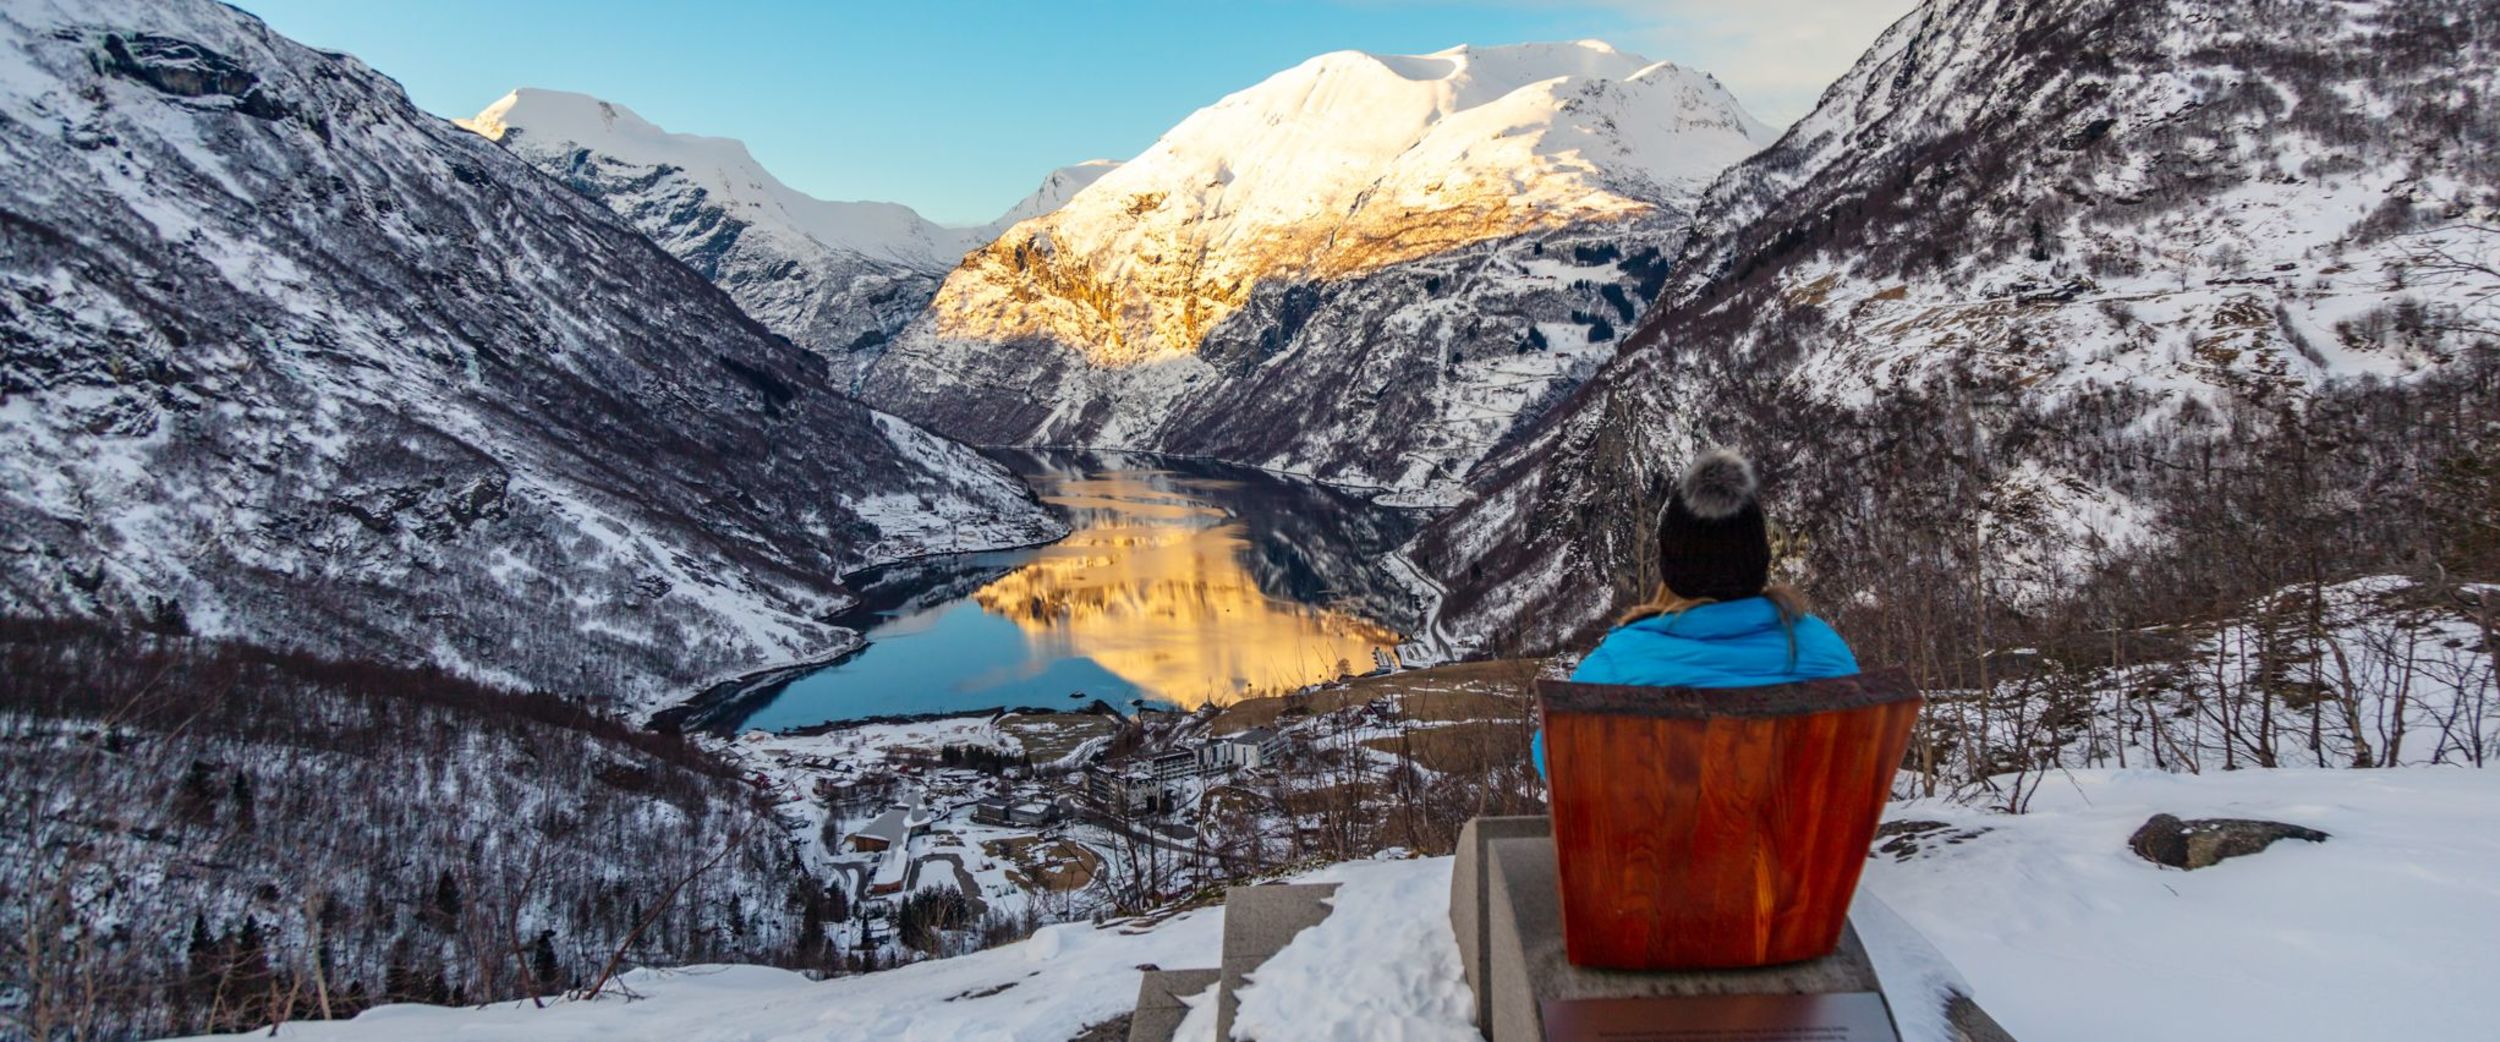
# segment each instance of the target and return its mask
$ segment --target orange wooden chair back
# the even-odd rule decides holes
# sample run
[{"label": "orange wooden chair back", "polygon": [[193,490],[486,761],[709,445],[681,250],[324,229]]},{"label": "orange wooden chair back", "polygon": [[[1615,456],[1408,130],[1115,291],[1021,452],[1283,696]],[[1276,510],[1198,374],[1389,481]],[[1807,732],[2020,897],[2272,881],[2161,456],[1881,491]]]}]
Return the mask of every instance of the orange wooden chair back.
[{"label": "orange wooden chair back", "polygon": [[1837,947],[1856,885],[1922,699],[1900,670],[1754,689],[1705,689],[1538,683],[1568,956],[1573,965],[1633,969],[1689,969],[1763,966],[1822,957]]}]

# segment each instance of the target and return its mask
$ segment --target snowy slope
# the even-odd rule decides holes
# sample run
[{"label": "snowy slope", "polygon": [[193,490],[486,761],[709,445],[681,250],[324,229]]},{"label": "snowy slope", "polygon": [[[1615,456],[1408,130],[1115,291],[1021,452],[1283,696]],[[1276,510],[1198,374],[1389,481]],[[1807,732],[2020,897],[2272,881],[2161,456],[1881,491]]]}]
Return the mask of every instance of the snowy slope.
[{"label": "snowy slope", "polygon": [[[1868,541],[1938,508],[1967,512],[1946,531],[1987,526],[1992,554],[2016,584],[2044,590],[2087,557],[2159,548],[2167,519],[2191,504],[2172,489],[2199,445],[2218,446],[2233,468],[2306,444],[2368,444],[2383,464],[2347,479],[2406,485],[2406,468],[2473,445],[2430,441],[2432,428],[2369,417],[2376,388],[2418,386],[2425,402],[2466,395],[2495,328],[2491,279],[2436,260],[2500,258],[2500,169],[2490,162],[2500,137],[2472,100],[2500,88],[2500,36],[2475,5],[2437,1],[2283,6],[2237,0],[2137,4],[1932,0],[1897,23],[1780,143],[1728,172],[1698,205],[1693,235],[1658,303],[1622,356],[1490,470],[1481,498],[1419,547],[1436,570],[1469,586],[1450,606],[1459,631],[1547,647],[1604,618],[1631,589],[1661,473],[1709,441],[1744,443],[1770,459],[1782,514],[1806,531],[1810,570],[1917,550]],[[1590,577],[1625,577],[1608,591]]]},{"label": "snowy slope", "polygon": [[618,104],[576,93],[522,87],[458,125],[498,142],[551,176],[609,207],[730,294],[756,321],[808,348],[842,361],[850,351],[875,347],[921,312],[946,272],[1013,223],[1055,209],[1117,164],[1099,160],[1054,171],[1035,192],[989,226],[941,227],[899,203],[821,201],[775,179],[737,140],[668,132]]},{"label": "snowy slope", "polygon": [[1708,75],[1585,42],[1454,49],[1429,55],[1325,54],[1199,111],[1051,214],[1017,225],[951,273],[930,309],[875,364],[862,391],[869,401],[968,440],[1162,448],[1316,473],[1342,482],[1416,489],[1448,485],[1525,415],[1584,377],[1655,290],[1659,253],[1675,248],[1686,212],[1713,176],[1770,138]]},{"label": "snowy slope", "polygon": [[[2009,817],[1931,801],[1895,806],[1891,819],[1941,821],[1967,838],[1871,863],[1859,922],[1890,924],[1894,912],[1940,950],[1948,966],[1893,929],[1868,930],[1869,947],[1892,988],[1959,973],[1988,1012],[2024,1042],[2199,1042],[2215,1039],[2479,1038],[2496,1010],[2479,977],[2500,924],[2500,899],[2485,882],[2500,865],[2500,779],[2487,771],[2415,769],[2392,771],[2254,771],[2193,777],[2122,771],[2079,771],[2043,792],[2033,814]],[[374,1010],[351,1022],[287,1024],[274,1037],[345,1042],[400,1042],[434,1038],[559,1040],[717,1037],[794,1042],[859,1038],[1062,1042],[1130,1007],[1141,966],[1215,966],[1220,954],[1220,911],[1189,913],[1145,931],[1071,923],[1002,949],[823,983],[749,966],[641,971],[626,981],[644,1000],[503,1005],[481,1010],[402,1006]],[[1267,1026],[1261,1036],[1319,1041],[1466,1037],[1468,1009],[1447,925],[1447,858],[1338,865],[1311,877],[1344,883],[1331,921],[1296,937],[1243,994],[1242,1023]],[[2282,843],[2263,853],[2190,874],[2159,868],[2126,851],[2127,835],[2153,812],[2281,819],[2324,829],[2326,844]],[[1907,1042],[1932,1042],[1934,1020],[1895,994]]]},{"label": "snowy slope", "polygon": [[1122,165],[1118,160],[1095,159],[1060,168],[1047,175],[1037,189],[990,224],[967,230],[968,248],[985,246],[1021,222],[1056,211],[1081,192]]},{"label": "snowy slope", "polygon": [[438,664],[509,684],[651,700],[718,673],[822,653],[848,636],[816,620],[846,600],[835,579],[844,569],[931,549],[937,531],[991,544],[1032,542],[1060,531],[1016,482],[984,458],[844,398],[818,359],[757,327],[724,296],[606,210],[538,176],[504,150],[413,108],[396,85],[350,57],[307,50],[218,3],[27,0],[0,20],[0,209],[0,431],[11,451],[0,457],[0,610],[135,619],[341,655]]},{"label": "snowy slope", "polygon": [[577,93],[521,87],[458,125],[515,149],[544,167],[560,160],[668,179],[687,202],[710,202],[728,219],[750,225],[752,234],[810,242],[831,250],[921,271],[947,271],[970,245],[963,234],[939,227],[900,203],[823,201],[795,191],[766,172],[739,140],[667,132],[620,105]]},{"label": "snowy slope", "polygon": [[[1107,367],[1189,352],[1262,280],[1355,274],[1476,242],[1583,221],[1622,218],[1693,199],[1721,169],[1753,151],[1768,135],[1708,76],[1590,42],[1450,50],[1420,57],[1341,52],[1323,55],[1192,114],[1145,151],[1036,224],[1018,228],[950,278],[930,322],[938,334],[994,340],[1049,335]],[[1054,281],[1093,288],[1091,293],[1047,286]]]}]

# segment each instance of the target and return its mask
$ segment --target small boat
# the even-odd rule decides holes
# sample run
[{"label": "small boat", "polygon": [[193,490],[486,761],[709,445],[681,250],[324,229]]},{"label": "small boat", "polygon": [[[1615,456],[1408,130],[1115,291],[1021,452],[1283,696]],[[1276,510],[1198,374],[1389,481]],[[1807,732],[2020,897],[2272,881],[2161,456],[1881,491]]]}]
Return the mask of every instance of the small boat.
[{"label": "small boat", "polygon": [[1080,700],[1087,697],[1085,692],[1071,692],[1068,697],[1073,700]]}]

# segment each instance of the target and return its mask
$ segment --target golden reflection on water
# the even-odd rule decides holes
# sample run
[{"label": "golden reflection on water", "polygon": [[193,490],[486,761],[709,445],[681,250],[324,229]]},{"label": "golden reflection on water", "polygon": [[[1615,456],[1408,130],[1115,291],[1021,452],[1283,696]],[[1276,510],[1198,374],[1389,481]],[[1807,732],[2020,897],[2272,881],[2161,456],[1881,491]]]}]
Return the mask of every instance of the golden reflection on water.
[{"label": "golden reflection on water", "polygon": [[1189,708],[1284,690],[1372,668],[1372,649],[1396,646],[1400,637],[1388,629],[1342,612],[1275,599],[1263,594],[1243,562],[1248,551],[1245,526],[1222,510],[1158,485],[1148,474],[1121,473],[1059,480],[1043,497],[1072,511],[1072,535],[1042,551],[1038,559],[974,592],[974,599],[986,612],[1015,621],[1038,652],[1089,658],[1158,698]]}]

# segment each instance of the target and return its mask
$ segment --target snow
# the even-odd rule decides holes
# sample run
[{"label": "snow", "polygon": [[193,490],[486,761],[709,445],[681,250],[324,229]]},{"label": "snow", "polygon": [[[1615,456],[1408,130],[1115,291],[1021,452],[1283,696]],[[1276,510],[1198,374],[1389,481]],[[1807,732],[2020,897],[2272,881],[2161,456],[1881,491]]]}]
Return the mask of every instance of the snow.
[{"label": "snow", "polygon": [[1015,224],[1053,211],[1121,164],[1098,158],[1051,171],[1036,190],[991,223],[966,227],[946,226],[925,219],[906,205],[888,202],[823,200],[797,191],[769,173],[740,140],[667,131],[622,105],[580,93],[526,87],[514,90],[458,125],[515,149],[538,165],[560,167],[578,161],[673,173],[691,183],[735,220],[831,249],[936,274],[950,270],[968,250],[984,245]]},{"label": "snow", "polygon": [[[846,602],[835,573],[932,549],[1027,544],[1061,531],[1002,468],[894,421],[875,421],[798,352],[763,335],[679,265],[650,255],[633,227],[524,167],[505,151],[412,107],[395,84],[346,57],[304,49],[231,7],[199,1],[36,0],[0,17],[0,155],[45,177],[6,179],[7,208],[71,248],[28,255],[0,274],[8,336],[41,364],[14,369],[0,505],[19,552],[6,556],[3,600],[18,613],[118,616],[157,600],[182,607],[198,631],[325,653],[430,661],[476,676],[649,707],[709,675],[822,656],[852,637],[818,620]],[[145,30],[232,60],[293,117],[258,119],[225,94],[172,94],[97,61],[102,33]],[[752,386],[719,363],[733,356],[786,375],[789,422],[812,435],[724,462],[721,447],[766,445]],[[332,616],[401,621],[388,626],[305,626]],[[648,128],[620,112],[616,134]]]},{"label": "snow", "polygon": [[1342,864],[1315,874],[1304,882],[1339,882],[1328,919],[1300,934],[1258,970],[1240,990],[1234,1030],[1236,1037],[1304,1040],[1308,1042],[1371,1042],[1375,1040],[1482,1042],[1472,1023],[1474,1001],[1459,966],[1457,943],[1445,914],[1417,914],[1420,909],[1446,909],[1450,882],[1449,859]]},{"label": "snow", "polygon": [[1142,975],[1137,964],[1195,965],[1220,944],[1221,913],[1202,910],[1149,927],[1079,924],[1047,927],[1025,942],[981,953],[819,983],[785,971],[749,966],[711,966],[635,971],[620,982],[639,999],[630,1002],[614,994],[595,1001],[559,1002],[542,1011],[525,1002],[459,1010],[405,1005],[382,1007],[345,1022],[292,1024],[250,1036],[351,1042],[436,1042],[450,1037],[478,1042],[501,1039],[555,1042],[646,1040],[653,1042],[844,1042],[867,1039],[900,1042],[1061,1042],[1087,1026],[1125,1013],[1133,1005]]},{"label": "snow", "polygon": [[[1664,205],[1689,205],[1720,171],[1771,141],[1774,135],[1705,74],[1615,50],[1600,41],[1481,48],[1461,46],[1423,56],[1343,51],[1321,55],[1193,113],[1136,158],[1109,171],[1055,212],[1010,229],[999,248],[1029,244],[1084,267],[1103,285],[1181,283],[1131,290],[1146,313],[1100,329],[1088,311],[1058,300],[1034,301],[1023,279],[975,262],[950,277],[933,308],[935,329],[944,335],[996,339],[1047,331],[1102,365],[1127,365],[1196,350],[1199,336],[1241,303],[1249,284],[1286,275],[1346,274],[1571,220],[1620,220]],[[1462,225],[1415,235],[1418,219]]]},{"label": "snow", "polygon": [[1120,166],[1120,161],[1100,158],[1053,170],[1038,188],[995,221],[968,231],[975,247],[994,240],[1018,223],[1058,210],[1080,193]]},{"label": "snow", "polygon": [[[2487,986],[2500,918],[2500,775],[2486,770],[2418,768],[2379,771],[2291,769],[2191,776],[2141,771],[2081,771],[2049,781],[2029,814],[2013,818],[1931,801],[1895,806],[1891,815],[1990,829],[1985,835],[1902,862],[1878,857],[1865,882],[1954,959],[1990,1013],[2023,1042],[2486,1037],[2499,1006]],[[2322,829],[2334,837],[2321,845],[2284,840],[2264,853],[2190,873],[2159,869],[2127,852],[2125,837],[2157,811],[2179,815],[2269,818]]]},{"label": "snow", "polygon": [[895,203],[826,201],[799,193],[768,173],[738,140],[668,132],[623,106],[583,94],[526,87],[512,91],[471,118],[454,122],[483,136],[525,151],[566,153],[586,149],[599,161],[649,168],[672,167],[740,221],[792,234],[830,247],[923,270],[946,271],[974,244],[965,234],[929,222],[908,207]]},{"label": "snow", "polygon": [[[1939,1039],[1938,996],[1961,986],[2023,1042],[2209,1042],[2214,1039],[2483,1038],[2500,1004],[2485,986],[2500,914],[2500,772],[2411,767],[2377,771],[2296,769],[2181,775],[2121,770],[2071,771],[2043,790],[2031,813],[2015,817],[1936,800],[1895,804],[1889,819],[1942,821],[1967,838],[1871,861],[1853,917],[1883,976],[1906,1042]],[[1130,1008],[1144,963],[1174,969],[1218,964],[1221,913],[1202,909],[1158,924],[1054,925],[1018,945],[820,984],[780,971],[730,966],[635,972],[625,982],[643,1000],[505,1004],[480,1010],[390,1006],[345,1023],[286,1025],[274,1037],[345,1042],[526,1039],[953,1040],[1058,1042]],[[1340,883],[1331,919],[1297,936],[1241,991],[1240,1028],[1293,1040],[1469,1038],[1468,1005],[1446,919],[1448,858],[1343,863],[1295,880]],[[2323,829],[2333,837],[2322,845],[2292,841],[2194,873],[2161,868],[2132,856],[2125,838],[2154,812],[2277,819]],[[1201,1002],[1184,1027],[1211,1030],[1211,1003]]]}]

